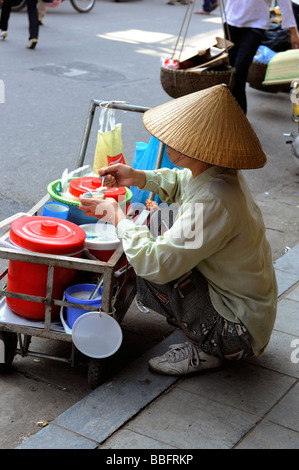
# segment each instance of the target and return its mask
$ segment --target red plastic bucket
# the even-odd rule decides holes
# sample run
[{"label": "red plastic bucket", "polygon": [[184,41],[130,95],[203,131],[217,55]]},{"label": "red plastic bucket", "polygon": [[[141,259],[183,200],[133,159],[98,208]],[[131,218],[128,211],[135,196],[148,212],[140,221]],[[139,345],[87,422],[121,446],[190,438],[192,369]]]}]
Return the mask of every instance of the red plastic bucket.
[{"label": "red plastic bucket", "polygon": [[[24,217],[13,222],[10,231],[10,238],[11,242],[22,249],[42,253],[62,255],[76,257],[80,257],[84,248],[85,236],[85,232],[79,227],[71,222],[64,220],[55,218],[40,216],[33,216],[31,217]],[[26,262],[14,261],[10,260],[8,267],[7,290],[12,292],[46,297],[47,278],[48,266]],[[43,303],[21,299],[17,299],[7,296],[6,299],[7,304],[12,311],[24,317],[39,320],[45,319],[45,307]],[[71,269],[56,267],[54,269],[53,292],[52,296],[56,299],[62,299],[65,289],[73,283],[76,275],[76,271]],[[53,319],[59,315],[59,306],[53,306],[51,313]]]},{"label": "red plastic bucket", "polygon": [[[95,192],[101,188],[102,184],[99,178],[95,177],[80,177],[82,178],[77,178],[71,181],[69,187],[69,191],[73,196],[78,197],[89,191],[91,192]],[[114,198],[119,204],[126,200],[126,187],[114,187],[105,189],[104,197]]]},{"label": "red plastic bucket", "polygon": [[79,198],[79,196],[89,191],[95,191],[99,189],[102,184],[101,183],[100,179],[97,177],[79,177],[81,178],[76,178],[71,181],[69,187],[69,192],[74,196],[78,198]]}]

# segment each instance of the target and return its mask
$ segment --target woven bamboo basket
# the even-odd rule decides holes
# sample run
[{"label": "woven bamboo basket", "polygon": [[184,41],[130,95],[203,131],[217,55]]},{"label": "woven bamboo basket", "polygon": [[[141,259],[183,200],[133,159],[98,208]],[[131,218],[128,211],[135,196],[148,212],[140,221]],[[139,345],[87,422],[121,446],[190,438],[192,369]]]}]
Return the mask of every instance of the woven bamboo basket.
[{"label": "woven bamboo basket", "polygon": [[177,98],[191,93],[223,83],[228,85],[231,90],[235,82],[234,81],[235,70],[228,66],[224,66],[220,69],[215,67],[214,69],[204,70],[201,72],[196,72],[189,70],[173,70],[161,67],[160,72],[160,79],[162,87],[167,94],[173,98]]},{"label": "woven bamboo basket", "polygon": [[275,93],[285,91],[289,91],[290,87],[290,84],[268,85],[262,85],[263,80],[264,81],[267,68],[267,64],[261,63],[262,62],[253,61],[250,67],[248,72],[247,81],[251,88],[266,92]]}]

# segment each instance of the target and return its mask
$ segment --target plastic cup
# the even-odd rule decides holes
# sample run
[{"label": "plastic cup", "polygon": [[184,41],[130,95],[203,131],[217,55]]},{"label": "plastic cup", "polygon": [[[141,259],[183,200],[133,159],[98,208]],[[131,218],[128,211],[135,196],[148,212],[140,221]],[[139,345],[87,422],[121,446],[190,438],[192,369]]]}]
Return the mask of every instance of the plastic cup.
[{"label": "plastic cup", "polygon": [[66,220],[68,219],[69,211],[69,207],[65,204],[57,202],[49,202],[44,205],[43,210],[43,216],[58,218]]}]

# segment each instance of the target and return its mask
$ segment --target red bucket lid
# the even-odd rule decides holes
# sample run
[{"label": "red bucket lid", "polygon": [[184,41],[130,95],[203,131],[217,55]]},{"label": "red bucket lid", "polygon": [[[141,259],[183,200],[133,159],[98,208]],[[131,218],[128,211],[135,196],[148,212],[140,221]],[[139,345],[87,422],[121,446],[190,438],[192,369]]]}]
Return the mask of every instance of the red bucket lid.
[{"label": "red bucket lid", "polygon": [[97,177],[83,177],[79,178],[76,178],[71,181],[69,187],[69,192],[73,195],[77,197],[87,192],[97,190],[102,184],[99,178]]},{"label": "red bucket lid", "polygon": [[[70,182],[69,191],[74,196],[78,197],[83,194],[89,192],[97,191],[102,185],[101,180],[97,177],[82,177],[74,179]],[[125,199],[126,195],[126,187],[115,187],[111,188],[107,188],[104,194],[104,197],[108,197],[113,198],[120,202]]]},{"label": "red bucket lid", "polygon": [[125,199],[126,195],[126,187],[114,187],[110,188],[107,188],[107,189],[104,194],[104,197],[110,198],[114,198],[115,199],[119,202]]},{"label": "red bucket lid", "polygon": [[23,217],[14,221],[11,225],[10,234],[10,238],[11,242],[20,247],[31,251],[52,254],[73,254],[77,253],[84,248],[85,237],[86,235],[82,228],[71,222],[56,218],[41,216]]}]

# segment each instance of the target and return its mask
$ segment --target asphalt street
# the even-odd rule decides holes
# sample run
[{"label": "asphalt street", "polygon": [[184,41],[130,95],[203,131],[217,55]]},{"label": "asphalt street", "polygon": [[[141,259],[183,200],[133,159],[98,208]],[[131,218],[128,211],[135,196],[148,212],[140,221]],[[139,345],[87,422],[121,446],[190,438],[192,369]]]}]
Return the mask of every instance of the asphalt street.
[{"label": "asphalt street", "polygon": [[[133,105],[152,107],[171,99],[162,88],[160,81],[160,58],[172,54],[187,6],[179,4],[168,6],[165,0],[140,0],[118,3],[111,0],[98,0],[94,9],[85,15],[76,12],[69,1],[65,0],[58,8],[48,9],[44,26],[40,27],[39,41],[35,50],[27,50],[25,46],[28,38],[28,19],[26,10],[11,15],[7,39],[0,42],[0,79],[4,85],[4,102],[0,102],[0,155],[1,159],[0,188],[0,220],[4,219],[19,211],[26,212],[45,194],[49,183],[61,177],[65,168],[75,169],[91,99],[123,101]],[[269,94],[248,87],[248,117],[258,136],[268,157],[268,162],[264,169],[248,171],[246,177],[250,187],[263,212],[274,259],[298,243],[299,171],[283,132],[297,132],[297,125],[291,121],[291,103],[288,93]],[[0,449],[12,449],[68,408],[90,392],[86,379],[86,369],[83,365],[74,370],[65,364],[44,359],[23,358],[16,357],[10,372],[0,378]],[[123,321],[124,342],[117,358],[111,360],[111,373],[165,337],[172,331],[155,313],[139,318],[133,305]],[[184,47],[203,47],[223,31],[218,9],[208,17],[193,15]],[[147,142],[150,136],[143,127],[140,114],[117,111],[117,122],[121,122],[125,154],[129,165],[133,160],[136,142]],[[32,342],[49,354],[64,355],[69,346],[57,342],[36,339]],[[86,163],[92,164],[94,155],[99,114],[96,114],[87,150]],[[196,0],[195,8],[201,6],[201,2]]]}]

